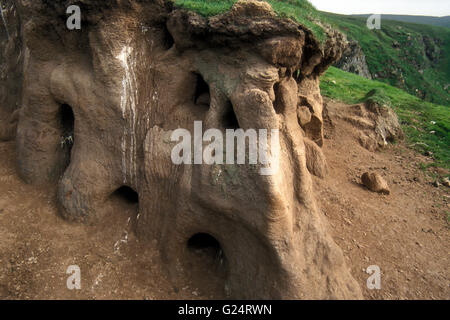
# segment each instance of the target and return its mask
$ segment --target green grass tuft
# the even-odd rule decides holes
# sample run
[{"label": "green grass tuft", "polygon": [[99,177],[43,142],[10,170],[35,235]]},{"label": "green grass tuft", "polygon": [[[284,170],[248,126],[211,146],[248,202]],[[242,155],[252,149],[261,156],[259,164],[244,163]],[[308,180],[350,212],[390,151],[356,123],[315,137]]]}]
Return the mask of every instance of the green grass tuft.
[{"label": "green grass tuft", "polygon": [[364,98],[364,101],[367,102],[377,104],[381,106],[391,106],[391,100],[384,90],[385,89],[379,88],[375,88],[370,91],[367,94]]},{"label": "green grass tuft", "polygon": [[[320,13],[316,10],[312,4],[305,0],[286,0],[282,1],[276,0],[267,0],[266,2],[270,3],[275,12],[281,17],[291,19],[303,25],[310,30],[319,41],[323,43],[326,39],[326,34],[322,27],[316,22],[323,20]],[[172,0],[176,5],[196,12],[206,17],[214,16],[225,12],[229,10],[237,0],[223,0],[219,1],[203,0]]]},{"label": "green grass tuft", "polygon": [[196,12],[203,16],[208,17],[217,15],[228,11],[237,0],[222,0],[218,1],[198,0],[173,0],[174,3],[179,6]]}]

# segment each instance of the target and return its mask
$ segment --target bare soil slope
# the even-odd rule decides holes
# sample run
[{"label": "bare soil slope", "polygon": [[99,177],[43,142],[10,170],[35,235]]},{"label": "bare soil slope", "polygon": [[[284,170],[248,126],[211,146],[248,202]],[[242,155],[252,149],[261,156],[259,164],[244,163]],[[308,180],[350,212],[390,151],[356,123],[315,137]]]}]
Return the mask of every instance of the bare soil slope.
[{"label": "bare soil slope", "polygon": [[[2,142],[0,146],[0,299],[161,299],[196,298],[199,292],[185,284],[179,289],[171,285],[160,268],[161,264],[156,253],[137,240],[132,231],[134,222],[130,218],[134,216],[135,209],[133,204],[118,198],[112,200],[108,210],[109,217],[108,222],[100,226],[91,226],[68,223],[57,215],[55,188],[50,186],[40,189],[27,185],[18,178],[15,167],[15,144]],[[66,280],[70,275],[65,272],[70,265],[79,265],[81,272],[81,290],[67,290]],[[213,296],[198,296],[202,298],[210,298]]]},{"label": "bare soil slope", "polygon": [[[316,196],[323,213],[328,217],[336,242],[343,249],[353,275],[361,285],[366,298],[381,299],[450,299],[449,281],[450,271],[448,214],[450,210],[449,198],[449,189],[443,186],[436,188],[432,184],[435,180],[420,169],[419,163],[427,163],[431,160],[405,147],[404,142],[376,153],[370,152],[359,145],[357,129],[348,123],[338,119],[335,115],[348,105],[327,100],[328,109],[333,126],[328,125],[324,150],[329,166],[329,173],[325,179],[315,179]],[[387,196],[371,192],[362,186],[360,178],[363,172],[374,171],[379,173],[387,180],[392,193]],[[371,265],[379,265],[382,273],[382,290],[368,290],[365,284],[368,276],[364,269]]]},{"label": "bare soil slope", "polygon": [[[433,180],[419,169],[418,163],[430,161],[399,144],[377,153],[370,152],[358,145],[356,128],[334,116],[340,109],[348,106],[328,100],[328,109],[333,125],[327,124],[324,151],[328,159],[329,173],[324,179],[314,178],[317,201],[328,220],[335,240],[344,251],[347,263],[368,299],[450,299],[449,225],[447,216],[450,209],[449,189],[443,186],[437,188],[432,185]],[[15,143],[0,143],[0,299],[168,299],[225,298],[220,279],[214,279],[214,266],[201,256],[193,254],[188,273],[192,276],[183,283],[174,285],[167,281],[157,254],[133,235],[135,205],[117,198],[109,202],[109,221],[98,227],[67,223],[57,216],[54,187],[37,188],[26,185],[17,176],[15,166]],[[391,187],[391,195],[387,196],[370,192],[360,184],[360,177],[364,171],[376,171],[385,177]],[[378,265],[382,272],[382,290],[366,290],[367,275],[364,269],[371,265]],[[66,286],[67,268],[71,265],[81,266],[82,290],[69,291]]]}]

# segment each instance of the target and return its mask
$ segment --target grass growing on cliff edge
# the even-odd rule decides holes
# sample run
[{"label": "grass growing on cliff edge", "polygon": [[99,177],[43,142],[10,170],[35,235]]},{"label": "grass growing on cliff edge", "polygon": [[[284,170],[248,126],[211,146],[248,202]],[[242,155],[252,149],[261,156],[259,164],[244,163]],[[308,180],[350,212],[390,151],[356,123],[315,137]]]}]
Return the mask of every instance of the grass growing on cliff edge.
[{"label": "grass growing on cliff edge", "polygon": [[[312,31],[316,38],[322,43],[326,38],[325,30],[315,22],[323,20],[320,14],[314,7],[312,4],[305,0],[266,0],[280,17],[294,20]],[[205,0],[172,0],[176,5],[196,12],[203,16],[208,17],[223,13],[229,10],[237,0],[221,0],[217,1]]]},{"label": "grass growing on cliff edge", "polygon": [[175,4],[179,6],[198,13],[203,16],[208,17],[220,14],[228,11],[237,0],[222,0],[218,1],[204,0],[172,0]]},{"label": "grass growing on cliff edge", "polygon": [[364,102],[368,97],[368,93],[373,90],[376,99],[389,100],[392,107],[397,114],[404,130],[408,145],[421,152],[432,152],[435,159],[435,165],[443,168],[450,169],[450,111],[448,107],[427,102],[409,94],[402,90],[381,82],[369,80],[333,67],[332,67],[322,76],[321,83],[321,91],[324,96],[350,104]]}]

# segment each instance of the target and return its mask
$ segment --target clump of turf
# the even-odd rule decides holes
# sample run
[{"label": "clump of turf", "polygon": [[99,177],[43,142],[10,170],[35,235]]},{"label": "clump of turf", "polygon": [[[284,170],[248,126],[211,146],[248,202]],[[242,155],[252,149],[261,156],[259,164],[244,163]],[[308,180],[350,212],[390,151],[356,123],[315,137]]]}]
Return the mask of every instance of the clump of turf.
[{"label": "clump of turf", "polygon": [[381,106],[388,106],[388,107],[392,106],[392,104],[391,100],[384,90],[381,88],[375,88],[371,90],[370,90],[363,99],[363,103],[364,102],[372,104],[377,104]]}]

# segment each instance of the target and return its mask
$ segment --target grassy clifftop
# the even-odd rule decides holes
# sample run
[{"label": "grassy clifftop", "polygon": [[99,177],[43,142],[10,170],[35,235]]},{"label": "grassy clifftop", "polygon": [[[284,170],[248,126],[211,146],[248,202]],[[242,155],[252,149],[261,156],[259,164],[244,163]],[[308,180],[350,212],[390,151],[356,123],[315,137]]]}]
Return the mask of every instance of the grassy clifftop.
[{"label": "grassy clifftop", "polygon": [[370,73],[377,79],[404,90],[427,101],[444,105],[450,105],[450,29],[448,28],[386,20],[382,17],[380,30],[368,30],[365,18],[323,13],[326,19],[348,36],[349,39],[358,41],[365,55]]},{"label": "grassy clifftop", "polygon": [[[325,40],[326,36],[325,32],[321,26],[316,23],[316,22],[321,20],[321,15],[307,0],[266,0],[266,2],[270,3],[275,12],[281,17],[289,18],[300,23],[312,31],[319,41]],[[218,1],[204,0],[172,0],[176,5],[196,12],[206,17],[217,15],[228,11],[237,0],[222,0]]]}]

